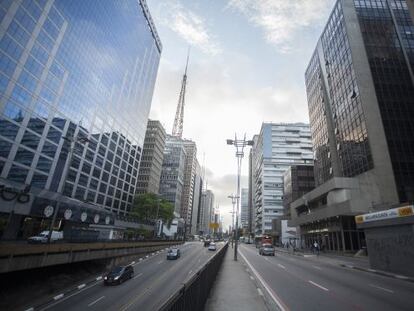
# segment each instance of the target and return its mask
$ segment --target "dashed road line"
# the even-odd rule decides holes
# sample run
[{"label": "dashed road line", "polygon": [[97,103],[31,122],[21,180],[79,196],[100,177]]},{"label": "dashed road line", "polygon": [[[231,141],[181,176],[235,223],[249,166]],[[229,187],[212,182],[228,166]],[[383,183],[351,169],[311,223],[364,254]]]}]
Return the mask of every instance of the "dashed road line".
[{"label": "dashed road line", "polygon": [[105,298],[105,296],[103,296],[99,298],[92,302],[88,304],[88,307],[90,307],[95,304],[101,300]]},{"label": "dashed road line", "polygon": [[256,277],[269,294],[270,296],[277,305],[281,311],[288,311],[290,310],[281,299],[270,287],[266,282],[260,275],[253,267],[247,259],[241,252],[239,249],[239,253],[251,270]]},{"label": "dashed road line", "polygon": [[133,277],[133,279],[135,279],[141,276],[143,273],[139,273],[139,274]]},{"label": "dashed road line", "polygon": [[323,269],[317,266],[315,266],[313,265],[312,267],[319,270],[321,270]]},{"label": "dashed road line", "polygon": [[100,276],[96,278],[96,281],[98,281],[102,280],[102,276]]},{"label": "dashed road line", "polygon": [[58,300],[64,297],[64,296],[63,292],[62,294],[60,294],[56,296],[53,297],[54,300]]},{"label": "dashed road line", "polygon": [[324,287],[323,286],[316,283],[310,280],[308,282],[313,285],[325,291],[329,291],[329,289]]},{"label": "dashed road line", "polygon": [[259,288],[257,288],[257,289],[259,296],[264,296],[264,295],[261,289]]},{"label": "dashed road line", "polygon": [[394,293],[394,291],[383,287],[372,284],[369,284],[370,287],[371,285],[371,287],[379,289],[389,293]]},{"label": "dashed road line", "polygon": [[279,267],[286,270],[286,267],[281,264],[278,264]]},{"label": "dashed road line", "polygon": [[87,284],[82,284],[80,285],[76,288],[80,289],[84,288],[86,285]]}]

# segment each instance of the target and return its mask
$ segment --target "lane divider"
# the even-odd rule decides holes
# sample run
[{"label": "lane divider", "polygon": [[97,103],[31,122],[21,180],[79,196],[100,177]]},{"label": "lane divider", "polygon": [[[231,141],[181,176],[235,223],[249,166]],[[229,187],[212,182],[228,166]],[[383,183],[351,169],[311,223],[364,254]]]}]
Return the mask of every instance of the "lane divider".
[{"label": "lane divider", "polygon": [[411,277],[400,275],[395,274],[379,270],[370,269],[346,264],[339,264],[339,266],[346,268],[367,272],[383,276],[389,277],[406,281],[414,283],[414,278],[412,277]]},{"label": "lane divider", "polygon": [[260,282],[261,284],[265,289],[281,311],[290,311],[290,310],[281,299],[270,287],[267,283],[253,267],[251,264],[239,249],[238,252],[240,255],[242,257],[253,273]]},{"label": "lane divider", "polygon": [[62,294],[60,294],[56,296],[53,297],[54,300],[58,300],[64,297],[64,296],[63,292]]},{"label": "lane divider", "polygon": [[84,288],[86,285],[87,284],[82,284],[80,285],[76,288],[80,289]]},{"label": "lane divider", "polygon": [[308,282],[313,285],[325,291],[329,291],[329,289],[322,286],[310,280]]}]

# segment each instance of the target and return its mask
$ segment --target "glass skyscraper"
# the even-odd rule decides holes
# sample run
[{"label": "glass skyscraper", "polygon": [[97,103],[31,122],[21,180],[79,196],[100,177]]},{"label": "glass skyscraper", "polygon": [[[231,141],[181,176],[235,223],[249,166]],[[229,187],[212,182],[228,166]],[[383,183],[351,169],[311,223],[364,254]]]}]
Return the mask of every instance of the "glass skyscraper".
[{"label": "glass skyscraper", "polygon": [[316,239],[330,250],[355,250],[362,246],[362,233],[356,229],[354,215],[385,209],[414,200],[414,56],[414,25],[406,0],[338,0],[317,45],[305,74],[315,163],[315,180],[317,188],[290,205],[295,224],[300,226],[308,246]]},{"label": "glass skyscraper", "polygon": [[[115,212],[125,214],[129,209],[135,193],[140,158],[162,46],[144,0],[69,0],[1,0],[0,6],[0,181],[3,186],[19,189],[30,184],[30,207],[25,207],[26,214],[37,213],[44,214],[43,207],[56,205],[57,193],[63,192],[65,196]],[[73,155],[68,172],[70,148],[73,142]]]}]

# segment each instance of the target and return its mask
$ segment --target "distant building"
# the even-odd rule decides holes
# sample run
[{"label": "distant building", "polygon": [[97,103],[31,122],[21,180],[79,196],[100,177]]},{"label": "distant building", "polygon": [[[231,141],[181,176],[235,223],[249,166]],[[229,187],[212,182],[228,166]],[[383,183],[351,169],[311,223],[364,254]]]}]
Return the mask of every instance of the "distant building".
[{"label": "distant building", "polygon": [[164,151],[164,156],[160,181],[159,194],[165,199],[173,204],[174,204],[174,213],[176,218],[180,218],[184,183],[184,173],[186,157],[185,149],[181,142],[176,140],[176,139],[168,134]]},{"label": "distant building", "polygon": [[284,124],[280,123],[263,123],[260,134],[254,138],[254,145],[252,149],[253,161],[254,204],[256,213],[255,232],[256,235],[271,234],[272,230],[272,220],[276,219],[280,220],[284,219],[283,196],[283,177],[285,172],[291,165],[300,164],[313,164],[309,125],[301,123]]},{"label": "distant building", "polygon": [[183,191],[182,204],[180,213],[181,217],[185,220],[189,232],[191,229],[191,224],[193,203],[195,191],[196,172],[198,163],[197,158],[197,147],[195,142],[190,140],[177,138],[175,139],[180,140],[186,152],[186,159],[184,171],[184,180]]},{"label": "distant building", "polygon": [[384,0],[370,1],[338,0],[335,5],[316,47],[305,74],[308,103],[315,161],[314,166],[316,188],[291,204],[292,223],[300,226],[302,235],[308,247],[315,239],[328,250],[343,251],[354,251],[365,245],[363,233],[356,228],[354,215],[390,208],[401,203],[414,201],[414,77],[413,73],[414,57],[413,23],[405,0],[389,1]]},{"label": "distant building", "polygon": [[248,188],[242,188],[241,191],[241,203],[240,220],[240,224],[239,224],[243,229],[247,230],[247,229],[249,225],[248,218],[248,198],[249,200],[248,193]]},{"label": "distant building", "polygon": [[315,188],[314,173],[314,169],[313,165],[291,165],[286,171],[283,178],[284,192],[283,199],[283,203],[285,218],[289,220],[291,216],[290,208],[290,204]]},{"label": "distant building", "polygon": [[166,134],[165,130],[160,122],[155,120],[149,120],[147,126],[139,171],[136,194],[149,193],[159,194],[159,190],[160,180],[164,155],[164,151],[166,138]]},{"label": "distant building", "polygon": [[203,179],[201,175],[202,171],[199,163],[196,161],[195,179],[194,186],[194,191],[192,211],[191,226],[191,234],[197,234],[198,236],[200,229],[200,213],[201,207],[202,193]]},{"label": "distant building", "polygon": [[212,191],[210,190],[205,190],[202,194],[200,213],[200,233],[204,235],[210,234],[212,231],[209,226],[213,219],[214,215],[214,195]]},{"label": "distant building", "polygon": [[[253,160],[252,149],[249,150],[249,155],[248,160],[249,158],[248,175],[248,195],[247,218],[248,216],[247,222],[248,224],[247,231],[250,236],[254,235],[255,229],[255,214],[254,201],[253,174]],[[253,139],[253,143],[255,141],[254,137]]]}]

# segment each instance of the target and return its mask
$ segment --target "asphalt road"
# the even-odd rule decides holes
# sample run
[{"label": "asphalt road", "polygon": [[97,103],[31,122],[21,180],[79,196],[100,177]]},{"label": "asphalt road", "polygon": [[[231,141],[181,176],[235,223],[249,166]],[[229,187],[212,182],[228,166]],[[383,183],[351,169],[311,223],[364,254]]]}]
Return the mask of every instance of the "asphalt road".
[{"label": "asphalt road", "polygon": [[[77,310],[86,310],[90,311],[97,310],[115,310],[119,311],[134,310],[158,310],[161,305],[187,280],[202,267],[215,252],[209,251],[205,248],[201,242],[188,242],[179,247],[181,252],[181,257],[176,260],[166,260],[166,251],[162,252],[134,265],[134,278],[119,285],[113,286],[105,286],[101,283],[84,288],[73,295],[65,297],[45,307],[41,310]],[[218,249],[224,244],[218,243]]]},{"label": "asphalt road", "polygon": [[239,246],[239,252],[257,278],[262,280],[282,310],[333,310],[337,311],[360,310],[390,311],[399,310],[414,310],[414,283],[341,267],[316,257],[307,258],[276,253],[275,257],[258,255],[257,249],[253,246],[244,244]]}]

